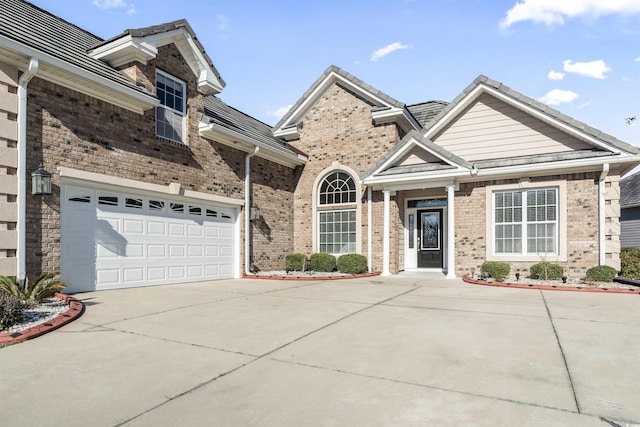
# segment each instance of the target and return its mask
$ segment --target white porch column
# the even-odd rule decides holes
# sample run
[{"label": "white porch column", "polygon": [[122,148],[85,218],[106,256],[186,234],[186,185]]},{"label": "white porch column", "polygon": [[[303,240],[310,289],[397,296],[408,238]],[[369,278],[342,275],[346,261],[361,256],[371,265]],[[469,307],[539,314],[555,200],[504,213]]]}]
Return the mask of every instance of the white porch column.
[{"label": "white porch column", "polygon": [[455,196],[455,185],[448,185],[447,187],[447,272],[446,279],[456,279],[455,266]]},{"label": "white porch column", "polygon": [[386,276],[390,275],[390,190],[384,190],[383,192],[384,198],[383,213],[383,264],[381,276]]}]

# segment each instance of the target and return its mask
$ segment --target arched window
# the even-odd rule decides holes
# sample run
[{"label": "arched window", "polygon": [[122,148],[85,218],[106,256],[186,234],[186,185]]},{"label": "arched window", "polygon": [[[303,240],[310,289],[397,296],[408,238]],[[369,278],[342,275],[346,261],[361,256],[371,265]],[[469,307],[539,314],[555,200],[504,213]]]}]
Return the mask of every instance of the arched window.
[{"label": "arched window", "polygon": [[357,200],[356,184],[352,176],[344,171],[335,171],[330,173],[320,182],[318,190],[318,247],[319,251],[337,255],[356,252],[357,230],[356,224]]},{"label": "arched window", "polygon": [[348,173],[337,171],[328,175],[322,182],[320,186],[319,197],[319,205],[330,205],[339,204],[356,203],[356,189],[354,180]]}]

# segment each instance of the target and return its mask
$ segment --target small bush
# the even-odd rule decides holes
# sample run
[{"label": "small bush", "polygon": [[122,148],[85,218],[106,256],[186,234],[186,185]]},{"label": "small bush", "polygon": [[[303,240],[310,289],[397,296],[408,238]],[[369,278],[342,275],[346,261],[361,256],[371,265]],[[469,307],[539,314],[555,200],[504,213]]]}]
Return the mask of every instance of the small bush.
[{"label": "small bush", "polygon": [[36,280],[34,284],[30,284],[28,278],[21,282],[14,276],[0,276],[0,293],[12,295],[24,303],[29,304],[35,304],[60,292],[65,288],[65,284],[56,278],[58,273],[42,273]]},{"label": "small bush", "polygon": [[305,271],[306,266],[308,259],[306,255],[300,253],[291,254],[286,256],[285,261],[285,267],[286,271]]},{"label": "small bush", "polygon": [[625,278],[632,279],[640,279],[640,248],[631,247],[627,247],[622,249],[620,255],[621,263],[621,267],[620,276]]},{"label": "small bush", "polygon": [[481,273],[487,272],[494,280],[500,282],[504,280],[509,274],[511,269],[508,263],[492,261],[487,261],[482,264],[481,269]]},{"label": "small bush", "polygon": [[11,326],[22,319],[22,311],[25,305],[16,297],[7,293],[0,292],[0,330],[3,330]]},{"label": "small bush", "polygon": [[337,268],[339,272],[347,274],[358,274],[366,272],[368,269],[367,259],[365,256],[358,254],[346,254],[341,256],[337,260]]},{"label": "small bush", "polygon": [[564,273],[563,267],[557,264],[551,263],[546,261],[535,264],[530,267],[530,275],[532,279],[551,280],[557,280],[562,278]]},{"label": "small bush", "polygon": [[310,256],[309,261],[309,266],[310,270],[321,272],[332,272],[336,270],[336,257],[330,254],[326,253],[315,253]]},{"label": "small bush", "polygon": [[603,265],[593,267],[587,270],[586,275],[586,281],[605,282],[612,282],[617,273],[615,269],[609,266]]}]

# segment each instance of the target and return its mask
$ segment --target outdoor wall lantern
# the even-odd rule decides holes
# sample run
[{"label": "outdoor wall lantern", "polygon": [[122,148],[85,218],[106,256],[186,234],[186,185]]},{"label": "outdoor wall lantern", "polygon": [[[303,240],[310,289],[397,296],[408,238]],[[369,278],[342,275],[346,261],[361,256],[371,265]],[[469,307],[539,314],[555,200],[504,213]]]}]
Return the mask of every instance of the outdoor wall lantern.
[{"label": "outdoor wall lantern", "polygon": [[250,220],[254,221],[260,219],[260,209],[256,204],[252,204],[250,208]]},{"label": "outdoor wall lantern", "polygon": [[40,164],[38,168],[33,172],[31,173],[32,179],[32,195],[48,195],[52,194],[51,189],[51,174]]}]

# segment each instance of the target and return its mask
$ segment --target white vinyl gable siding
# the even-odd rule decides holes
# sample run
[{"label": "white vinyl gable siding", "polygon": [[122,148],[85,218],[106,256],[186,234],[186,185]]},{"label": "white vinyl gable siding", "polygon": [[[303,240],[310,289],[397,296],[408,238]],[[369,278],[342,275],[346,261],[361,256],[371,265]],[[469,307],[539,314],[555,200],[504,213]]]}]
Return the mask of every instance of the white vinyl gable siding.
[{"label": "white vinyl gable siding", "polygon": [[431,140],[454,154],[470,162],[485,160],[543,154],[567,152],[592,148],[592,146],[500,100],[488,94],[483,94],[455,120]]}]

